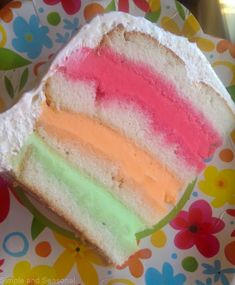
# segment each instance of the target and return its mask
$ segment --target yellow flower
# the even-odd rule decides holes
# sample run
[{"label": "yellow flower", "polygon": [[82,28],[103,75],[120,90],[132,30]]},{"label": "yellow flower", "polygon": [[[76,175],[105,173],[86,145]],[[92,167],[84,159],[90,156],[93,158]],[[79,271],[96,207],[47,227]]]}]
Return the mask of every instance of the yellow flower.
[{"label": "yellow flower", "polygon": [[235,205],[235,170],[231,169],[217,170],[217,168],[213,166],[208,166],[204,173],[205,179],[206,180],[199,181],[198,185],[200,190],[204,193],[209,196],[214,197],[212,204],[215,207],[220,207],[227,203],[231,205]]},{"label": "yellow flower", "polygon": [[7,39],[7,34],[3,26],[0,24],[0,48],[5,46]]},{"label": "yellow flower", "polygon": [[155,12],[160,10],[161,6],[161,4],[160,0],[148,0],[148,2],[151,12]]},{"label": "yellow flower", "polygon": [[192,14],[190,14],[185,21],[182,29],[180,28],[176,22],[174,22],[172,18],[168,17],[163,17],[161,21],[161,26],[166,30],[177,35],[185,36],[186,37],[192,42],[196,42],[196,43],[200,49],[207,52],[211,51],[215,48],[215,44],[211,41],[207,39],[197,36],[198,32],[201,32],[201,28],[198,22]]},{"label": "yellow flower", "polygon": [[15,266],[13,272],[13,277],[10,277],[5,280],[3,284],[6,285],[17,285],[21,284],[22,285],[46,285],[54,283],[55,279],[55,272],[53,268],[45,265],[36,266],[31,268],[31,264],[27,261],[19,261]]},{"label": "yellow flower", "polygon": [[53,266],[56,272],[58,279],[62,279],[66,277],[72,269],[75,264],[81,278],[85,285],[99,285],[98,275],[93,265],[94,264],[98,265],[103,266],[107,265],[104,259],[93,250],[92,249],[77,241],[69,239],[57,233],[54,233],[55,238],[61,246],[65,248],[65,249],[55,262]]}]

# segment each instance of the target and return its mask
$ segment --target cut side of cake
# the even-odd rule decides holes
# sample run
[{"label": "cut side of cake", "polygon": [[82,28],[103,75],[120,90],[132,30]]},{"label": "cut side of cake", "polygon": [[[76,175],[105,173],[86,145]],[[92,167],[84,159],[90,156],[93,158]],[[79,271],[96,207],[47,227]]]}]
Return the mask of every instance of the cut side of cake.
[{"label": "cut side of cake", "polygon": [[[138,18],[122,13],[111,13],[96,18],[83,28],[58,56],[38,89],[26,95],[28,104],[21,119],[21,123],[16,124],[13,134],[19,139],[16,143],[0,149],[4,154],[1,159],[2,166],[13,173],[18,180],[55,212],[62,217],[78,232],[94,245],[114,264],[121,264],[138,249],[136,238],[137,233],[156,224],[175,206],[186,187],[205,168],[205,161],[211,157],[231,131],[235,122],[233,103],[207,61],[197,48],[186,40],[163,31],[142,18]],[[11,135],[8,130],[14,110],[0,116],[0,130],[8,131],[8,140]],[[30,121],[26,114],[30,112],[31,105],[37,106],[35,115]],[[14,107],[21,113],[23,102]]]}]

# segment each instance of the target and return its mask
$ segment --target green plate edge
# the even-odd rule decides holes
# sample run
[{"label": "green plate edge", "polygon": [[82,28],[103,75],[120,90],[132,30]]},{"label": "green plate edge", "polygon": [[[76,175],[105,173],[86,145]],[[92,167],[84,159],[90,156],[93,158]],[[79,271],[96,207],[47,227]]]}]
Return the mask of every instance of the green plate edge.
[{"label": "green plate edge", "polygon": [[[75,239],[78,240],[78,239],[73,232],[65,229],[59,226],[50,220],[41,213],[39,211],[31,202],[27,197],[21,187],[18,186],[14,188],[14,189],[17,195],[24,206],[30,211],[33,216],[37,218],[40,222],[49,228],[53,231],[57,232],[71,239]],[[178,213],[184,206],[189,199],[196,183],[197,179],[196,178],[193,182],[188,185],[182,197],[178,203],[165,218],[164,218],[150,229],[147,229],[143,231],[136,234],[137,241],[144,238],[159,230],[171,221]]]},{"label": "green plate edge", "polygon": [[142,239],[150,235],[159,230],[171,221],[179,212],[190,198],[192,192],[196,183],[197,179],[196,179],[188,185],[183,195],[176,206],[172,209],[168,215],[150,229],[147,229],[143,231],[136,234],[137,241],[138,240]]}]

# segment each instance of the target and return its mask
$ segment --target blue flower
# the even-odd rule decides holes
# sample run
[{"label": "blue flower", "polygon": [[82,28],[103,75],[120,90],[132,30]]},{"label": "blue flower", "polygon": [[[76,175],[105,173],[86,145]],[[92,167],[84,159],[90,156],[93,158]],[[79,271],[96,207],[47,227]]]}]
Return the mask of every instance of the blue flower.
[{"label": "blue flower", "polygon": [[79,24],[79,19],[77,18],[75,18],[71,21],[70,21],[66,19],[62,20],[64,21],[64,29],[72,31],[71,32],[71,36],[75,34],[78,30]]},{"label": "blue flower", "polygon": [[29,23],[23,18],[19,16],[14,20],[13,25],[13,29],[16,36],[17,37],[12,40],[12,44],[15,49],[20,52],[25,53],[26,53],[29,58],[34,59],[32,58],[37,58],[41,53],[43,46],[50,48],[52,47],[52,43],[51,39],[47,35],[49,31],[48,27],[44,26],[39,27],[39,19],[36,15],[32,15],[29,20]]},{"label": "blue flower", "polygon": [[226,275],[226,274],[230,274],[235,273],[235,268],[231,268],[221,269],[221,263],[219,260],[215,260],[214,263],[214,265],[212,265],[204,263],[201,265],[205,268],[203,272],[203,273],[209,275],[214,275],[214,282],[221,281],[222,285],[229,285],[230,283]]},{"label": "blue flower", "polygon": [[207,281],[205,283],[201,281],[197,280],[195,281],[196,283],[196,285],[212,285],[212,280],[213,279],[209,278],[205,280]]},{"label": "blue flower", "polygon": [[69,41],[70,37],[69,32],[65,32],[65,34],[63,35],[60,33],[56,33],[57,39],[56,37],[56,42],[58,43],[65,44]]},{"label": "blue flower", "polygon": [[145,278],[146,285],[156,285],[154,284],[161,285],[182,285],[185,283],[186,279],[185,275],[183,274],[178,274],[174,276],[173,268],[172,267],[170,263],[165,262],[163,265],[162,269],[162,273],[160,272],[156,269],[151,267],[146,271]]}]

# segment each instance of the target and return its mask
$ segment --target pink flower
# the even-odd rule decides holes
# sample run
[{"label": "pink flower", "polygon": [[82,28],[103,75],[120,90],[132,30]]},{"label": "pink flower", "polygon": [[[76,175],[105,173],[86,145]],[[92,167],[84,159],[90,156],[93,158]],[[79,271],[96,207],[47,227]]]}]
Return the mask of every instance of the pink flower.
[{"label": "pink flower", "polygon": [[231,216],[235,217],[235,209],[227,209],[226,212]]},{"label": "pink flower", "polygon": [[202,255],[209,258],[217,254],[219,250],[220,245],[218,239],[214,235],[223,229],[225,225],[223,221],[218,218],[212,217],[212,210],[210,206],[206,201],[202,200],[198,200],[190,206],[188,211],[181,211],[175,219],[170,223],[173,228],[180,231],[176,235],[174,241],[177,248],[184,249],[188,249],[194,246],[197,248]]},{"label": "pink flower", "polygon": [[[23,205],[16,193],[15,189],[14,191],[15,183],[8,177],[7,177],[2,173],[0,173],[0,223],[4,222],[8,215],[10,210],[10,193],[12,193],[18,202]],[[1,265],[1,259],[0,261],[0,267]]]},{"label": "pink flower", "polygon": [[[235,240],[234,240],[226,245],[224,250],[226,258],[227,258],[227,260],[234,265],[235,265]],[[226,211],[230,216],[235,217],[235,209],[227,209]],[[234,229],[231,234],[232,235],[230,236],[235,238],[235,229]]]},{"label": "pink flower", "polygon": [[0,175],[0,223],[2,223],[7,217],[9,212],[10,206],[10,195],[9,191],[10,189],[8,181],[7,181],[3,178]]},{"label": "pink flower", "polygon": [[[4,261],[6,260],[2,259],[0,261],[0,267],[4,264]],[[4,271],[0,268],[0,274],[1,273]]]},{"label": "pink flower", "polygon": [[72,15],[76,13],[80,10],[81,4],[81,0],[44,0],[45,3],[49,5],[55,5],[61,2],[63,8],[67,14]]}]

